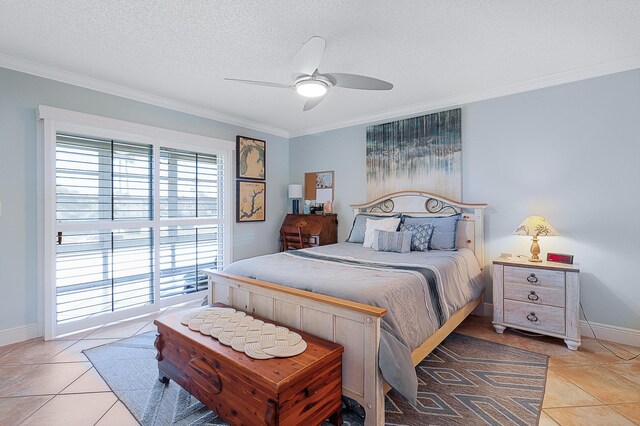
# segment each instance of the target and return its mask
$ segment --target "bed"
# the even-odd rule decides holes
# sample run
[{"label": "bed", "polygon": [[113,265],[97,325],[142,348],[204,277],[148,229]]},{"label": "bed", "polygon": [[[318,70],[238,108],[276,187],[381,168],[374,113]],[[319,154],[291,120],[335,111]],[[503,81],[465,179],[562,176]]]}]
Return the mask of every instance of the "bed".
[{"label": "bed", "polygon": [[303,330],[343,345],[343,394],[361,403],[366,413],[366,425],[384,424],[384,392],[389,389],[387,382],[411,400],[411,389],[417,387],[414,367],[481,303],[484,287],[479,266],[483,264],[483,204],[462,203],[423,192],[404,190],[367,203],[353,206],[355,213],[407,214],[428,216],[461,213],[457,229],[457,251],[396,253],[376,252],[359,244],[345,243],[259,257],[235,262],[223,271],[205,271],[209,279],[209,300],[226,304]]}]

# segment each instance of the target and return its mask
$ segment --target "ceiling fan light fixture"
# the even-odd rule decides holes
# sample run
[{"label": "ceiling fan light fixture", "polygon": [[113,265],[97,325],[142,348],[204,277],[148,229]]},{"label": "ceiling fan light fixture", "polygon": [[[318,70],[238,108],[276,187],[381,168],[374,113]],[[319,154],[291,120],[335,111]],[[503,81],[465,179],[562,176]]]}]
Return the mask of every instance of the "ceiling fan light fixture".
[{"label": "ceiling fan light fixture", "polygon": [[299,82],[295,85],[297,93],[304,97],[310,98],[314,98],[324,96],[327,92],[329,88],[328,84],[320,80],[304,80]]}]

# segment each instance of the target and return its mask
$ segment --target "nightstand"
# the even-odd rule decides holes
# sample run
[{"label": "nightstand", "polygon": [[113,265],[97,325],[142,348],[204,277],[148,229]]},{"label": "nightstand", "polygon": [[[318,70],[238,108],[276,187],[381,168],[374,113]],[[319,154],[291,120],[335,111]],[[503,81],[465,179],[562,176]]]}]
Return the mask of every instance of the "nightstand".
[{"label": "nightstand", "polygon": [[494,261],[493,282],[493,325],[497,333],[501,333],[508,327],[562,338],[570,350],[577,350],[581,343],[579,328],[579,269],[572,265],[544,261],[539,263],[530,262],[525,259],[499,259]]}]

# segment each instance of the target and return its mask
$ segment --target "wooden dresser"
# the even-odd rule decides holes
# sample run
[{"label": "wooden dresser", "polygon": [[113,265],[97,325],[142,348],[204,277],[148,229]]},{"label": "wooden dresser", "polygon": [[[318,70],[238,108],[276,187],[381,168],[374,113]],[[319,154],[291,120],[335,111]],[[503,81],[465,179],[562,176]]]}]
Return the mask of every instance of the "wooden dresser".
[{"label": "wooden dresser", "polygon": [[[307,349],[301,354],[293,357],[256,360],[221,343],[213,338],[191,330],[180,323],[183,313],[164,316],[154,321],[159,331],[155,342],[160,380],[166,384],[172,379],[231,425],[261,425],[274,426],[321,425],[327,417],[336,425],[342,425],[341,403],[342,346],[289,327],[293,331],[299,333],[307,343]],[[273,321],[265,321],[279,325]]]},{"label": "wooden dresser", "polygon": [[493,325],[497,333],[502,333],[506,327],[514,328],[562,338],[570,350],[577,350],[581,343],[579,324],[579,269],[572,265],[544,261],[536,263],[521,259],[500,259],[493,262]]},{"label": "wooden dresser", "polygon": [[[305,247],[314,247],[337,243],[337,227],[338,223],[336,214],[287,214],[283,222],[282,226],[292,226],[301,228],[302,237]],[[282,251],[282,244],[280,248]]]}]

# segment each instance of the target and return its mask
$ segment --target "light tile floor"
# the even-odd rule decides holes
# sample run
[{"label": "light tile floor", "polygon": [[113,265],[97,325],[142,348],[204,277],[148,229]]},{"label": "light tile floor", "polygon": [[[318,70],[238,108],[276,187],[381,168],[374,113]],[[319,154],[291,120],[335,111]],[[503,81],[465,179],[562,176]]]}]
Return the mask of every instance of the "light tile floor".
[{"label": "light tile floor", "polygon": [[[99,426],[111,425],[124,426],[138,424],[123,404],[119,401],[82,353],[82,350],[154,330],[153,321],[156,317],[177,312],[195,305],[166,309],[158,314],[105,326],[93,331],[50,342],[44,342],[38,339],[0,348],[0,425]],[[583,337],[583,344],[577,352],[569,351],[560,339],[524,336],[510,330],[501,335],[495,333],[488,318],[470,317],[456,331],[460,333],[549,355],[549,369],[540,425],[640,425],[640,358],[633,361],[622,361],[605,350],[593,339]],[[610,347],[625,358],[640,352],[640,348],[611,343]]]}]

